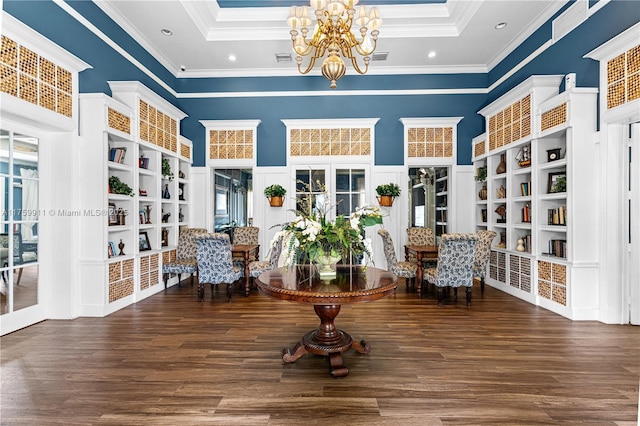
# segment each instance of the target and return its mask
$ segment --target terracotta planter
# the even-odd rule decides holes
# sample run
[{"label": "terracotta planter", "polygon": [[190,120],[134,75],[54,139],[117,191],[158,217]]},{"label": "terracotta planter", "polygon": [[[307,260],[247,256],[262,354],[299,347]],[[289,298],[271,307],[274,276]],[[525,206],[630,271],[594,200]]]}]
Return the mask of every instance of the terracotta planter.
[{"label": "terracotta planter", "polygon": [[283,197],[281,196],[273,196],[269,198],[269,200],[270,206],[275,207],[281,207],[283,204]]},{"label": "terracotta planter", "polygon": [[390,207],[393,203],[394,197],[390,196],[386,196],[382,195],[384,196],[377,196],[378,201],[380,206]]}]

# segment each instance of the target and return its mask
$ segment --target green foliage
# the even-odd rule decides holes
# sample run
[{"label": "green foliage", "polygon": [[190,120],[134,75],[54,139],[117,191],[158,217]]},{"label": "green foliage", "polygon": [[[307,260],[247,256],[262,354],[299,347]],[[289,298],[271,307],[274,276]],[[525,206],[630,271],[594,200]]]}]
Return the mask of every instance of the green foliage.
[{"label": "green foliage", "polygon": [[264,189],[264,193],[267,198],[270,198],[274,196],[284,196],[286,193],[286,189],[280,185],[276,184],[272,184]]},{"label": "green foliage", "polygon": [[399,186],[400,185],[398,185],[394,183],[390,183],[388,184],[383,184],[376,187],[376,191],[379,196],[387,196],[396,197],[400,195],[401,190]]},{"label": "green foliage", "polygon": [[174,179],[174,175],[171,169],[171,166],[169,161],[167,158],[163,158],[162,161],[161,167],[161,171],[162,177],[171,181]]},{"label": "green foliage", "polygon": [[487,175],[487,166],[483,166],[485,167],[479,167],[477,170],[477,175],[475,176],[475,180],[479,182],[482,182],[486,181]]},{"label": "green foliage", "polygon": [[117,176],[109,176],[109,186],[111,189],[112,193],[133,196],[134,194],[133,189],[125,183],[120,180]]}]

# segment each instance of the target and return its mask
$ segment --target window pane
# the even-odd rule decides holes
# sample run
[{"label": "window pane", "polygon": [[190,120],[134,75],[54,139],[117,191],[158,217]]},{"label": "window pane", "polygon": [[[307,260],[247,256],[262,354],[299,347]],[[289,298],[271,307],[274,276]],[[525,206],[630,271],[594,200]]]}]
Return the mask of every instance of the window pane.
[{"label": "window pane", "polygon": [[349,174],[349,170],[337,170],[336,173],[336,191],[339,192],[348,192],[349,190],[349,182],[350,178]]},{"label": "window pane", "polygon": [[336,194],[336,200],[337,204],[336,209],[336,216],[342,215],[347,217],[351,212],[351,207],[349,201],[349,194]]},{"label": "window pane", "polygon": [[352,170],[352,182],[351,191],[356,192],[364,192],[365,190],[365,175],[364,170]]}]

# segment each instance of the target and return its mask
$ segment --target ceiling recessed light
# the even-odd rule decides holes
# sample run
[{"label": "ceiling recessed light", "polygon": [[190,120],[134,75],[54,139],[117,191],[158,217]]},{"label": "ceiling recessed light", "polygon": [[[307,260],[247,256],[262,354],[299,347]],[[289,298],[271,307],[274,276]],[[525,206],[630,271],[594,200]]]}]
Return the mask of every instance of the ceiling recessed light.
[{"label": "ceiling recessed light", "polygon": [[436,52],[434,51],[430,51],[430,53],[429,51],[427,55],[428,57],[429,58],[434,58],[436,56]]},{"label": "ceiling recessed light", "polygon": [[236,61],[237,59],[237,57],[235,55],[231,54],[228,56],[228,60],[232,62]]},{"label": "ceiling recessed light", "polygon": [[507,23],[505,22],[501,22],[495,25],[495,29],[502,29],[506,27],[507,25]]},{"label": "ceiling recessed light", "polygon": [[166,36],[172,36],[173,34],[174,33],[170,30],[165,28],[166,29],[161,29],[161,34],[165,35]]}]

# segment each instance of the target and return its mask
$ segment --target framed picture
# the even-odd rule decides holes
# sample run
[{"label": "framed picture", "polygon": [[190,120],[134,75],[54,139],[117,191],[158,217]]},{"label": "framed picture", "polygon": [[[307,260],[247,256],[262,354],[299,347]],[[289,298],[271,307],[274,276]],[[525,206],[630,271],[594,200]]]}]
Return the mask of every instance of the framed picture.
[{"label": "framed picture", "polygon": [[548,178],[548,193],[555,193],[566,192],[566,172],[558,172],[556,173],[549,173]]},{"label": "framed picture", "polygon": [[147,232],[142,231],[144,232],[140,232],[139,237],[139,251],[144,251],[151,250],[150,242],[148,236]]},{"label": "framed picture", "polygon": [[109,225],[118,225],[118,212],[115,203],[109,203],[108,206],[108,215]]}]

